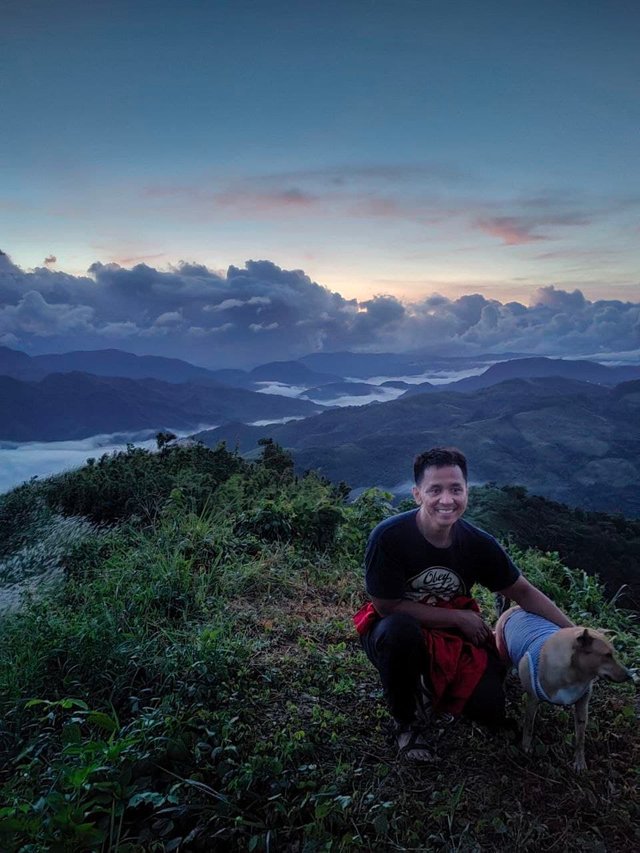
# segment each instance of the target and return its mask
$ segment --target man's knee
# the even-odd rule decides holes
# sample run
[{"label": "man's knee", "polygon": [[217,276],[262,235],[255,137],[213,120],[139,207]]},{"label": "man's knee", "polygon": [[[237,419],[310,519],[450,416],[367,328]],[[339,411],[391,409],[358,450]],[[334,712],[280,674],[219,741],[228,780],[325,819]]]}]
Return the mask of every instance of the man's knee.
[{"label": "man's knee", "polygon": [[424,641],[419,622],[413,617],[404,613],[394,613],[382,619],[377,627],[376,642],[384,645],[389,648],[405,649],[417,646],[424,646]]},{"label": "man's knee", "polygon": [[376,665],[382,660],[418,660],[425,652],[424,641],[419,623],[415,618],[403,613],[394,613],[381,619],[363,639],[363,645],[368,655]]}]

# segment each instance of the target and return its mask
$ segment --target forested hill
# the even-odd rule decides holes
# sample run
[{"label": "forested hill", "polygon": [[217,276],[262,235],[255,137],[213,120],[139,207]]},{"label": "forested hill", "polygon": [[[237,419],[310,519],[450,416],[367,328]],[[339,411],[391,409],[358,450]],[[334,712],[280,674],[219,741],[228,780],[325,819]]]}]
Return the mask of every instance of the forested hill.
[{"label": "forested hill", "polygon": [[38,381],[22,381],[0,375],[0,439],[20,442],[68,440],[121,431],[168,428],[185,430],[198,429],[204,423],[219,423],[231,420],[254,421],[311,415],[322,408],[307,401],[263,394],[219,384],[206,385],[186,383],[178,384],[151,379],[134,379],[97,376],[87,373],[50,374]]},{"label": "forested hill", "polygon": [[471,488],[467,517],[502,540],[511,542],[521,548],[534,548],[544,551],[555,551],[566,566],[597,575],[604,584],[608,597],[616,596],[622,606],[640,610],[640,519],[628,519],[620,515],[586,511],[579,508],[574,508],[530,494],[521,486],[497,486],[491,484]]},{"label": "forested hill", "polygon": [[[383,492],[369,491],[350,504],[345,490],[311,474],[296,478],[290,457],[268,440],[254,464],[221,447],[164,445],[158,454],[136,449],[102,458],[77,471],[26,484],[0,499],[0,704],[0,850],[19,851],[268,851],[435,850],[540,851],[562,844],[564,850],[637,850],[640,824],[637,783],[640,751],[633,684],[595,686],[585,747],[590,771],[578,779],[572,767],[569,714],[544,708],[536,727],[534,754],[526,756],[505,736],[494,736],[463,721],[433,730],[436,764],[418,769],[398,758],[377,676],[364,656],[350,618],[364,600],[362,558],[368,531],[393,510]],[[565,567],[556,556],[522,549],[512,553],[525,573],[578,622],[612,630],[620,657],[628,666],[637,664],[640,651],[635,622],[608,602],[595,578]],[[509,682],[509,713],[517,719],[521,713],[520,690]],[[491,596],[478,592],[485,616],[492,621]],[[487,511],[497,496],[488,490],[476,510]]]},{"label": "forested hill", "polygon": [[[328,411],[299,421],[269,427],[268,435],[292,452],[299,470],[315,469],[334,481],[345,480],[353,487],[398,488],[411,478],[409,463],[418,448],[452,444],[461,448],[472,462],[471,477],[477,482],[518,483],[547,498],[591,510],[622,513],[631,517],[640,516],[640,380],[608,388],[585,382],[550,377],[542,379],[512,380],[471,393],[438,391],[365,406]],[[212,447],[222,439],[248,453],[267,431],[236,423],[197,436]]]}]

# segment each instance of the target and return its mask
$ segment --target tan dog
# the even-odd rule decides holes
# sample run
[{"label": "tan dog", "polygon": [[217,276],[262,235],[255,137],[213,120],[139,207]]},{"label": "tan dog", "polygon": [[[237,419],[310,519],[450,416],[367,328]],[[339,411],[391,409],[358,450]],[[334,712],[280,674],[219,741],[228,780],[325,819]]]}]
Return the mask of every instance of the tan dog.
[{"label": "tan dog", "polygon": [[612,646],[602,633],[589,628],[579,627],[559,628],[541,617],[526,612],[517,607],[512,607],[500,616],[496,626],[496,643],[502,658],[517,667],[522,687],[527,695],[522,746],[526,753],[530,751],[536,713],[541,700],[564,706],[573,705],[575,725],[575,756],[574,767],[576,771],[585,770],[584,742],[589,700],[594,679],[600,676],[619,683],[632,678],[632,674],[615,659]]}]

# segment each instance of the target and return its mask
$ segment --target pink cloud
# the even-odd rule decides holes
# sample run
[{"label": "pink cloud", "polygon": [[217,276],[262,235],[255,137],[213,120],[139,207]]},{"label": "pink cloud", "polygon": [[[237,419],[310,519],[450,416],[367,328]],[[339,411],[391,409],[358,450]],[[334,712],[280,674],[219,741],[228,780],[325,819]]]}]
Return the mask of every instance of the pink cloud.
[{"label": "pink cloud", "polygon": [[120,258],[112,258],[110,262],[116,263],[121,266],[133,266],[137,264],[159,259],[166,257],[166,253],[160,253]]},{"label": "pink cloud", "polygon": [[231,190],[211,196],[214,204],[224,207],[232,207],[259,212],[268,212],[276,210],[286,210],[303,208],[307,209],[318,205],[322,200],[317,196],[303,191],[297,188],[259,192],[248,190]]},{"label": "pink cloud", "polygon": [[484,218],[475,220],[475,227],[487,234],[497,237],[506,245],[519,245],[547,239],[547,237],[533,233],[533,226],[523,222],[513,217],[503,217]]}]

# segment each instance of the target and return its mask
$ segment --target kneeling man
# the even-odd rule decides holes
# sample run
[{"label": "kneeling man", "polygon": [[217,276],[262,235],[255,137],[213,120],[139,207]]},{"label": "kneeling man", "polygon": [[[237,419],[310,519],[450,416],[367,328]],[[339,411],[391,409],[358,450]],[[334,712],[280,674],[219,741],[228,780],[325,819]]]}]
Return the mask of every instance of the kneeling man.
[{"label": "kneeling man", "polygon": [[573,624],[548,597],[526,580],[494,538],[462,518],[468,501],[467,464],[464,454],[455,448],[433,448],[415,457],[413,494],[418,508],[383,520],[371,533],[365,554],[366,588],[371,600],[354,618],[366,654],[378,670],[396,728],[398,747],[412,761],[429,761],[433,758],[423,725],[435,714],[463,714],[490,726],[500,726],[505,721],[504,670],[497,653],[492,630],[479,613],[477,604],[469,595],[475,582],[512,600],[529,612],[536,613],[564,628]]}]

